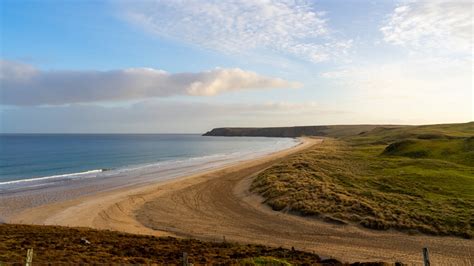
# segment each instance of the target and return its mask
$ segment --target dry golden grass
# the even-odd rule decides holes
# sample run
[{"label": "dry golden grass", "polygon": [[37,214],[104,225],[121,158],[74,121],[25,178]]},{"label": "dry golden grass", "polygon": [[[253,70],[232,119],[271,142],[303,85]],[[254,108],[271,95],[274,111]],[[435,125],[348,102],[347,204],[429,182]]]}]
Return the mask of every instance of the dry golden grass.
[{"label": "dry golden grass", "polygon": [[474,220],[474,167],[432,158],[421,159],[405,157],[382,155],[387,144],[379,144],[376,137],[371,142],[358,143],[357,139],[338,140],[334,139],[325,139],[323,143],[293,156],[287,160],[259,174],[252,184],[252,190],[260,193],[274,210],[291,212],[303,215],[316,216],[330,222],[341,223],[357,223],[368,228],[383,230],[393,228],[413,233],[418,232],[441,235],[452,235],[471,238],[473,234]]}]

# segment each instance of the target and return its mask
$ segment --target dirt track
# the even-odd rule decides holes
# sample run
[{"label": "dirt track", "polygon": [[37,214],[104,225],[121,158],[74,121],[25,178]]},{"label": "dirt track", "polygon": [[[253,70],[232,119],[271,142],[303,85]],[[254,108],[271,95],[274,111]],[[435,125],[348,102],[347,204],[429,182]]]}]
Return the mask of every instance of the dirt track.
[{"label": "dirt track", "polygon": [[330,224],[316,220],[272,211],[262,203],[262,199],[248,192],[248,188],[254,175],[292,153],[316,144],[319,140],[306,140],[305,143],[295,148],[258,159],[170,182],[150,186],[111,192],[28,210],[12,218],[11,222],[80,226],[156,235],[172,235],[222,241],[224,237],[228,241],[233,241],[290,247],[311,251],[323,256],[332,256],[344,261],[401,261],[406,263],[421,264],[421,251],[424,246],[429,247],[433,265],[474,265],[474,241],[450,237],[412,236],[397,232],[383,232],[364,229],[356,226]]},{"label": "dirt track", "polygon": [[421,249],[427,245],[430,249],[433,265],[473,265],[474,245],[473,240],[445,237],[411,236],[397,232],[384,232],[372,231],[352,226],[334,225],[312,219],[276,212],[262,205],[262,199],[248,192],[249,185],[255,173],[271,165],[273,161],[225,173],[221,173],[210,179],[175,191],[169,191],[146,203],[136,212],[138,220],[152,229],[170,232],[179,236],[216,240],[223,239],[247,243],[257,243],[269,245],[291,247],[312,251],[324,256],[332,256],[345,261],[373,261],[378,260],[394,262],[398,260],[408,263],[422,263]]}]

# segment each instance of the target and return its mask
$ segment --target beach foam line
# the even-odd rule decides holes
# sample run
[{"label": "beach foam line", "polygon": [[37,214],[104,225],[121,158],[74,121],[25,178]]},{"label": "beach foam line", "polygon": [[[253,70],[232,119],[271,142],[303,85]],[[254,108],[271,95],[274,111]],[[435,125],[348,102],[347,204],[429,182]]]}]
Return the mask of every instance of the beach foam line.
[{"label": "beach foam line", "polygon": [[[73,173],[48,176],[0,182],[0,187],[4,187],[6,189],[10,189],[10,186],[14,186],[18,184],[27,183],[31,186],[30,184],[36,182],[41,186],[40,181],[65,178],[63,180],[77,178],[94,178],[98,176],[97,174],[103,173],[100,177],[107,177],[119,174],[125,174],[130,172],[143,170],[146,171],[150,168],[155,168],[165,170],[169,169],[196,166],[195,164],[199,162],[204,163],[216,163],[220,161],[233,160],[239,161],[252,155],[256,156],[277,151],[283,149],[298,145],[302,141],[295,138],[293,142],[289,143],[282,141],[277,141],[272,147],[262,150],[257,150],[244,152],[240,151],[227,153],[220,153],[208,155],[177,159],[160,161],[153,163],[140,164],[127,166],[111,169],[99,169]],[[92,174],[96,174],[93,177]],[[42,184],[48,184],[46,182]]]},{"label": "beach foam line", "polygon": [[150,168],[172,168],[181,167],[185,166],[190,163],[194,163],[197,161],[203,161],[203,163],[209,163],[213,160],[218,158],[222,158],[231,159],[240,155],[240,151],[236,153],[222,154],[217,154],[193,157],[174,160],[162,161],[154,163],[133,165],[131,166],[112,169],[99,169],[73,173],[55,175],[42,177],[38,177],[0,182],[0,186],[7,186],[25,183],[39,182],[52,179],[61,179],[59,178],[70,179],[84,177],[90,178],[92,177],[96,177],[98,176],[90,176],[88,175],[103,173],[107,171],[112,175],[142,170],[146,170]]},{"label": "beach foam line", "polygon": [[[21,183],[25,183],[38,182],[53,179],[65,178],[69,179],[81,177],[83,178],[86,176],[93,174],[97,174],[105,172],[105,171],[110,172],[111,175],[130,172],[140,170],[144,170],[155,167],[160,168],[162,167],[167,168],[179,167],[195,161],[201,160],[205,163],[212,162],[212,159],[221,158],[225,158],[229,159],[233,157],[237,157],[241,152],[236,153],[207,155],[175,160],[163,161],[154,163],[144,164],[140,164],[132,166],[113,169],[98,169],[81,172],[72,173],[55,175],[42,177],[38,177],[0,182],[0,186],[20,184]],[[97,177],[95,176],[91,176],[87,178],[93,177]]]},{"label": "beach foam line", "polygon": [[8,181],[4,182],[0,182],[0,186],[3,185],[8,185],[26,182],[42,181],[43,180],[53,179],[65,177],[80,177],[85,175],[97,173],[96,174],[103,172],[103,169],[94,169],[96,170],[92,170],[81,172],[72,173],[66,174],[54,175],[50,176],[40,177],[25,179]]}]

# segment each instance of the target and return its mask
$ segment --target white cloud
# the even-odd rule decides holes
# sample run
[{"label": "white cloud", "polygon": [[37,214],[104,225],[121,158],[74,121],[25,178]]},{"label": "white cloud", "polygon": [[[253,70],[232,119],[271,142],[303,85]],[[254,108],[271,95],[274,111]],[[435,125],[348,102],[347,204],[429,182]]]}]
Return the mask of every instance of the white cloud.
[{"label": "white cloud", "polygon": [[178,73],[174,74],[150,68],[134,68],[121,70],[103,71],[42,71],[21,63],[0,60],[0,104],[15,105],[42,105],[46,104],[55,105],[62,104],[107,101],[127,100],[178,95],[210,96],[229,91],[270,88],[294,88],[302,85],[296,82],[290,82],[282,79],[263,76],[237,68],[227,69],[218,68],[213,70],[195,73]]},{"label": "white cloud", "polygon": [[414,51],[441,54],[457,53],[470,54],[472,48],[473,10],[471,1],[461,0],[452,1],[444,0],[432,0],[428,1],[411,2],[400,5],[395,9],[384,24],[380,29],[383,34],[385,41],[391,44],[398,45],[408,48]]},{"label": "white cloud", "polygon": [[141,102],[128,106],[105,107],[94,104],[79,104],[68,106],[51,106],[47,107],[29,106],[20,108],[14,107],[2,109],[2,118],[0,122],[0,132],[87,132],[106,133],[114,132],[129,133],[178,132],[203,133],[215,127],[234,126],[275,126],[306,125],[328,123],[346,113],[311,102],[277,102],[245,104],[241,103],[212,103],[173,101],[160,99]]},{"label": "white cloud", "polygon": [[290,55],[314,62],[320,62],[347,54],[352,44],[352,40],[339,40],[333,37],[324,12],[314,10],[311,1],[299,0],[238,0],[224,1],[218,0],[202,1],[198,0],[180,1],[157,0],[140,3],[125,1],[124,6],[127,19],[153,33],[159,36],[185,42],[194,45],[231,54],[253,52],[254,56],[260,52],[272,52]]}]

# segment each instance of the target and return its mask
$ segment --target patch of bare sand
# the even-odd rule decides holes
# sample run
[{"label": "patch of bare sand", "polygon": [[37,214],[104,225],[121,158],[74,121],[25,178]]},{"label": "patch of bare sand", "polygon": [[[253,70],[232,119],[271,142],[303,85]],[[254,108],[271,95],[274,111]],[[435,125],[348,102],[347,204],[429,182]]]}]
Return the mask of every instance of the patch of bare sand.
[{"label": "patch of bare sand", "polygon": [[351,225],[335,225],[308,218],[300,217],[273,211],[264,205],[261,198],[248,192],[248,188],[255,174],[293,153],[317,144],[321,140],[307,139],[299,146],[267,156],[207,172],[147,187],[119,190],[24,211],[12,219],[13,222],[83,226],[142,234],[169,235],[198,238],[208,240],[226,240],[247,243],[256,243],[274,246],[294,247],[302,250],[313,251],[324,256],[332,256],[344,261],[400,261],[413,264],[421,264],[421,249],[425,246],[429,247],[433,265],[473,265],[474,241],[450,237],[414,236],[392,231],[384,232],[368,230]]}]

